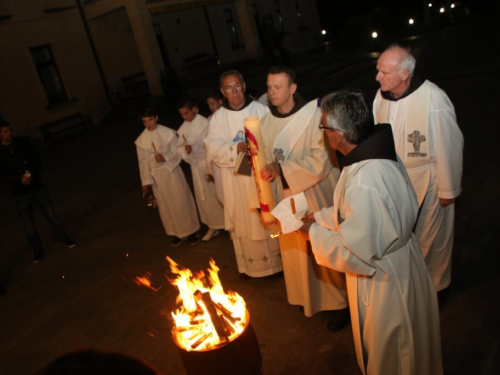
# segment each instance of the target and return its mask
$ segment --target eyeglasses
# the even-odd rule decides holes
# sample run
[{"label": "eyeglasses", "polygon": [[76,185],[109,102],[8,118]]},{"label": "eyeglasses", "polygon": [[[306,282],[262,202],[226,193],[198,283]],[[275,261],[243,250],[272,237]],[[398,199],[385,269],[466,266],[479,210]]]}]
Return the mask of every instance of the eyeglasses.
[{"label": "eyeglasses", "polygon": [[319,129],[322,131],[329,130],[333,130],[331,131],[336,130],[327,126],[325,126],[320,123],[319,125]]},{"label": "eyeglasses", "polygon": [[223,87],[224,91],[229,92],[234,91],[232,90],[241,91],[243,89],[243,85],[238,83],[239,84],[232,85],[228,85]]}]

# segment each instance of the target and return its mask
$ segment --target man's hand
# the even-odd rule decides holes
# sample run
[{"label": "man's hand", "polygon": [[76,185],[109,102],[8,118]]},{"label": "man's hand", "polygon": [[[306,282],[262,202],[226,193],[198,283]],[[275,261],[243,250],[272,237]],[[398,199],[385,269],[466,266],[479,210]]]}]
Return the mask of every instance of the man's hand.
[{"label": "man's hand", "polygon": [[165,162],[165,161],[164,157],[160,154],[156,153],[158,154],[155,154],[155,159],[157,163]]},{"label": "man's hand", "polygon": [[214,180],[213,176],[211,174],[207,174],[206,176],[206,180],[209,182],[213,182]]},{"label": "man's hand", "polygon": [[192,151],[192,146],[188,145],[186,145],[184,146],[187,153],[190,154]]},{"label": "man's hand", "polygon": [[278,163],[270,163],[265,166],[260,172],[260,177],[266,181],[270,181],[280,175],[280,167]]},{"label": "man's hand", "polygon": [[303,226],[299,229],[297,231],[300,236],[307,240],[310,240],[309,235],[310,226],[314,223],[315,223],[315,219],[313,218],[308,218],[310,217],[302,219],[303,223]]},{"label": "man's hand", "polygon": [[32,181],[31,176],[25,175],[23,175],[21,180],[22,184],[26,185],[30,185]]},{"label": "man's hand", "polygon": [[241,142],[239,143],[238,143],[237,147],[237,151],[238,153],[243,152],[248,152],[248,144],[245,142]]},{"label": "man's hand", "polygon": [[441,206],[444,207],[445,207],[454,203],[455,201],[455,199],[451,199],[439,198],[440,200]]}]

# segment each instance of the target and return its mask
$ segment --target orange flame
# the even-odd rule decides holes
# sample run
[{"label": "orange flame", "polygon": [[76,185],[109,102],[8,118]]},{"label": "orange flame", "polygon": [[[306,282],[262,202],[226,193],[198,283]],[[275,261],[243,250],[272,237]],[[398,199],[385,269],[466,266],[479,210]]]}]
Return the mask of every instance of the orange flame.
[{"label": "orange flame", "polygon": [[159,290],[151,286],[150,275],[149,273],[142,277],[135,277],[134,282],[139,285],[145,286],[155,291],[157,291]]},{"label": "orange flame", "polygon": [[[181,268],[171,259],[167,257],[172,273],[179,275],[175,279],[169,281],[178,288],[179,294],[176,301],[179,306],[172,314],[175,326],[172,331],[174,339],[179,346],[188,351],[195,350],[208,350],[224,344],[228,341],[232,341],[244,331],[248,321],[248,315],[243,298],[236,293],[231,291],[224,293],[218,274],[219,269],[211,258],[208,278],[203,271],[194,274],[188,269]],[[215,323],[212,318],[216,319]]]}]

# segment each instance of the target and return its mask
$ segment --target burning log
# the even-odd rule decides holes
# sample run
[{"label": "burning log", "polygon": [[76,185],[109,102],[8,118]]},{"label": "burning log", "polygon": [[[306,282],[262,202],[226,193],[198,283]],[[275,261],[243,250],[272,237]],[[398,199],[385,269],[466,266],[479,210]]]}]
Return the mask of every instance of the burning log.
[{"label": "burning log", "polygon": [[207,333],[199,332],[203,334],[198,340],[191,345],[191,349],[195,349],[199,346],[207,339],[212,335],[210,333],[206,334]]},{"label": "burning log", "polygon": [[210,295],[210,292],[202,293],[202,298],[208,313],[209,314],[215,329],[220,339],[221,343],[224,343],[228,341],[228,336],[221,322],[221,319],[218,314],[213,301]]},{"label": "burning log", "polygon": [[232,323],[235,324],[241,320],[240,318],[236,318],[232,316],[230,311],[229,311],[223,306],[219,303],[216,303],[215,306],[216,309],[228,320]]}]

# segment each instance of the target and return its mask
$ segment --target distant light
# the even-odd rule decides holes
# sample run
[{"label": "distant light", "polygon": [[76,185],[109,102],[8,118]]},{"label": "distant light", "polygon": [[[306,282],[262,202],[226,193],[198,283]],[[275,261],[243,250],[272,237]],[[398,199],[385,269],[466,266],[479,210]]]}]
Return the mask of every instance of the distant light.
[{"label": "distant light", "polygon": [[431,7],[434,5],[431,3],[429,3],[428,6]]},{"label": "distant light", "polygon": [[455,4],[453,2],[451,5],[451,8],[455,8]]},{"label": "distant light", "polygon": [[410,25],[414,24],[414,21],[411,17],[409,20],[409,24],[412,24]]},{"label": "distant light", "polygon": [[377,38],[378,37],[378,33],[377,32],[373,32],[372,34],[372,38]]},{"label": "distant light", "polygon": [[445,12],[445,8],[443,7],[441,8],[440,9],[440,13],[444,13]]},{"label": "distant light", "polygon": [[326,33],[326,30],[322,29],[324,30],[321,31],[322,35],[326,35],[327,31]]}]

